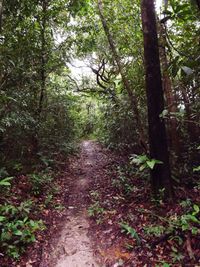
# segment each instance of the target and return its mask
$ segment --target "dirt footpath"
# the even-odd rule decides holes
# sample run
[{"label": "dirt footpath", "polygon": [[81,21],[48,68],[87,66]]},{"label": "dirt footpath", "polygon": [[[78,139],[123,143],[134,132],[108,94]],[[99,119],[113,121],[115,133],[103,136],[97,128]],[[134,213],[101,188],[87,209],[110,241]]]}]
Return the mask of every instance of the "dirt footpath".
[{"label": "dirt footpath", "polygon": [[65,218],[62,229],[59,234],[52,238],[51,247],[49,253],[45,252],[40,267],[88,267],[86,266],[95,267],[101,266],[95,254],[95,252],[91,241],[88,234],[89,228],[89,224],[87,210],[87,201],[90,184],[96,174],[98,175],[107,163],[107,158],[98,145],[92,141],[83,141],[81,145],[81,151],[78,160],[72,162],[70,168],[73,175],[73,179],[71,188],[66,189],[67,207],[67,215]]}]

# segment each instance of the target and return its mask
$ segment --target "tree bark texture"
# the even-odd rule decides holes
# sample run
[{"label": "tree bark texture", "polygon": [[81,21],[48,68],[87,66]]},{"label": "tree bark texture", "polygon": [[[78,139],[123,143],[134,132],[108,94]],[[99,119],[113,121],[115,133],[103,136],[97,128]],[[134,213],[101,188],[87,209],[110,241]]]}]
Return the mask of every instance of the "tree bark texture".
[{"label": "tree bark texture", "polygon": [[148,121],[150,154],[150,158],[162,161],[162,164],[156,164],[153,170],[151,170],[151,183],[153,192],[155,196],[158,196],[160,190],[164,188],[164,193],[166,197],[172,198],[173,193],[172,188],[171,175],[169,161],[169,156],[166,131],[164,120],[160,116],[164,108],[164,101],[162,85],[160,64],[159,55],[159,50],[157,33],[154,0],[142,0],[141,5],[142,18],[142,22],[144,42],[144,58],[145,62],[147,103],[148,109]]}]

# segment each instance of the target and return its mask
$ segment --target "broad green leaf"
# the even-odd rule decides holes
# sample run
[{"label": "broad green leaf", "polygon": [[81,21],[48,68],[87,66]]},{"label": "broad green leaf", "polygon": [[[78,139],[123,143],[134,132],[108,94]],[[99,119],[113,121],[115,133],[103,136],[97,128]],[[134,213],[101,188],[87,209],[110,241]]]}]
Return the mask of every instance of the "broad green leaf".
[{"label": "broad green leaf", "polygon": [[153,169],[156,163],[154,160],[150,160],[152,161],[148,161],[146,162],[147,164],[150,168],[151,169]]},{"label": "broad green leaf", "polygon": [[195,216],[191,214],[187,214],[186,217],[187,221],[191,221],[196,223],[200,223],[200,222]]},{"label": "broad green leaf", "polygon": [[182,228],[182,231],[184,231],[188,230],[189,227],[188,224],[183,224],[181,228]]},{"label": "broad green leaf", "polygon": [[193,207],[194,210],[196,214],[199,213],[200,209],[198,205],[194,204]]},{"label": "broad green leaf", "polygon": [[163,164],[163,162],[155,159],[151,159],[153,160],[150,160],[146,162],[147,164],[150,168],[151,169],[153,169],[156,163],[157,164]]},{"label": "broad green leaf", "polygon": [[23,234],[23,232],[19,230],[17,230],[13,233],[18,236],[22,236]]},{"label": "broad green leaf", "polygon": [[191,231],[193,235],[197,235],[198,233],[198,228],[196,227],[192,227]]},{"label": "broad green leaf", "polygon": [[193,172],[197,172],[200,171],[200,166],[193,168]]},{"label": "broad green leaf", "polygon": [[10,186],[11,184],[9,181],[13,179],[13,177],[8,177],[0,181],[0,186]]},{"label": "broad green leaf", "polygon": [[0,216],[0,222],[2,222],[6,220],[6,217],[4,216]]}]

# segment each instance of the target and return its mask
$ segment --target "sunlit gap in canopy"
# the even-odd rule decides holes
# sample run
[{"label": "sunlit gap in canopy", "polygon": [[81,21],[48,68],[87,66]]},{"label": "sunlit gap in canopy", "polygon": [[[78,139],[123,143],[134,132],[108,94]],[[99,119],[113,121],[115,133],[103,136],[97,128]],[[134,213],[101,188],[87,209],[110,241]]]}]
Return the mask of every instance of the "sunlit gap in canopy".
[{"label": "sunlit gap in canopy", "polygon": [[[91,65],[89,61],[90,60],[85,60],[73,59],[71,63],[72,64],[68,63],[68,66],[70,69],[72,76],[78,80],[78,81],[83,79],[84,76],[88,76],[91,78],[92,76],[94,80],[95,78],[94,74],[91,70],[89,66]],[[163,0],[155,0],[155,3],[156,11],[159,17],[161,16],[161,12],[163,4]],[[76,23],[73,18],[72,21],[73,24]]]},{"label": "sunlit gap in canopy", "polygon": [[156,8],[157,12],[160,12],[161,8],[163,4],[163,0],[156,0],[155,3]]}]

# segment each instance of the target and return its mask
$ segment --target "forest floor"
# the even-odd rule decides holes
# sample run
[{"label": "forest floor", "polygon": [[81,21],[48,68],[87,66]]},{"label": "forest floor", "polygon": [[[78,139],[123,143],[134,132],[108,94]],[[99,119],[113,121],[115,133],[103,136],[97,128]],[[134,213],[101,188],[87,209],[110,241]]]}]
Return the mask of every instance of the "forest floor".
[{"label": "forest floor", "polygon": [[62,223],[62,229],[57,235],[52,237],[51,242],[51,248],[47,247],[47,251],[44,251],[42,261],[39,265],[41,267],[71,267],[86,266],[95,267],[100,266],[98,263],[99,261],[95,255],[94,245],[89,236],[89,231],[90,225],[87,211],[89,198],[89,190],[91,189],[93,177],[102,174],[102,170],[107,163],[107,159],[102,152],[99,146],[95,142],[89,141],[83,141],[81,144],[79,157],[75,161],[71,161],[69,168],[70,170],[70,176],[66,175],[66,179],[68,180],[68,186],[62,189],[65,191],[66,199],[65,205],[67,209],[67,213]]},{"label": "forest floor", "polygon": [[[178,199],[182,199],[181,206],[179,201],[169,204],[155,202],[151,197],[148,177],[141,178],[133,167],[127,166],[125,158],[110,151],[94,141],[83,141],[80,146],[80,151],[77,155],[71,156],[69,160],[60,166],[53,186],[56,192],[51,200],[45,193],[38,198],[32,197],[32,200],[36,202],[37,209],[33,213],[33,217],[42,219],[47,227],[45,231],[40,231],[36,236],[36,242],[28,247],[26,252],[17,263],[10,259],[0,259],[0,267],[85,267],[89,266],[98,267],[158,267],[178,266],[200,267],[200,236],[198,219],[199,213],[197,206],[193,211],[194,203],[200,203],[199,190],[195,187],[187,191],[183,188],[179,189]],[[11,190],[24,198],[28,198],[27,182],[25,176],[21,176],[20,183]],[[191,235],[191,229],[196,230],[196,235]]]}]

